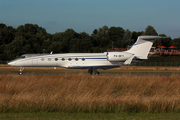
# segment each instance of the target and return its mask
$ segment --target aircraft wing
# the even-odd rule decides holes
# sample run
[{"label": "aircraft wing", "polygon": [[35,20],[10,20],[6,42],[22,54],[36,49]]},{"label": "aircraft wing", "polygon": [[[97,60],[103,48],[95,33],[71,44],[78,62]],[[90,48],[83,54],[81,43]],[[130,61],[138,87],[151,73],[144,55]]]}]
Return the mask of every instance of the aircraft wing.
[{"label": "aircraft wing", "polygon": [[92,68],[101,69],[105,69],[103,70],[108,69],[119,67],[121,66],[118,64],[114,64],[116,65],[98,65],[84,66],[69,66],[66,68],[73,69],[87,69]]}]

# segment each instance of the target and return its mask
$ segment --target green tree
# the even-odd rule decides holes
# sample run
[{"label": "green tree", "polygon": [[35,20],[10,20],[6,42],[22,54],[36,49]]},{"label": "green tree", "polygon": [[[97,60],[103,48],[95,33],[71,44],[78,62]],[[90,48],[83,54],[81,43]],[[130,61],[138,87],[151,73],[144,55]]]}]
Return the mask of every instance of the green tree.
[{"label": "green tree", "polygon": [[132,38],[130,38],[134,40],[133,44],[134,43],[135,43],[138,37],[144,34],[144,32],[143,31],[139,32],[133,31],[132,34]]},{"label": "green tree", "polygon": [[109,29],[105,24],[102,28],[102,34],[108,34],[109,33]]},{"label": "green tree", "polygon": [[[54,52],[52,53],[62,53],[62,47],[63,47],[61,43],[57,41],[52,41],[48,48],[49,52],[52,51]],[[46,50],[46,49],[45,48],[45,50]]]},{"label": "green tree", "polygon": [[69,46],[69,52],[72,53],[80,53],[80,52],[82,48],[80,47],[82,47],[81,44],[81,39],[77,38],[75,38],[71,40]]},{"label": "green tree", "polygon": [[172,45],[173,42],[171,38],[163,38],[159,39],[155,39],[153,46],[155,47],[160,46],[164,46],[168,47]]},{"label": "green tree", "polygon": [[7,54],[5,54],[6,44],[2,44],[1,46],[0,44],[0,60],[8,60]]},{"label": "green tree", "polygon": [[163,46],[167,46],[168,47],[172,45],[172,39],[170,38],[163,38],[162,40],[162,44]]},{"label": "green tree", "polygon": [[90,35],[84,32],[82,32],[81,34],[80,32],[81,46],[80,52],[87,53],[92,52],[91,48],[92,46],[92,44],[91,37],[89,36]]},{"label": "green tree", "polygon": [[[67,29],[66,31],[61,33],[55,33],[57,34],[53,35],[52,40],[53,41],[59,42],[61,45],[61,47],[59,51],[61,51],[61,52],[65,53],[69,53],[70,48],[69,44],[70,46],[70,41],[74,39],[79,37],[79,34],[77,33],[72,29]],[[58,51],[54,51],[52,47],[52,51],[57,52],[58,52]]]},{"label": "green tree", "polygon": [[92,36],[91,34],[91,39],[89,43],[90,43],[92,47],[90,48],[92,49],[88,49],[92,52],[99,52],[106,51],[109,46],[110,41],[109,34],[109,29],[105,24],[103,27],[98,29],[98,30],[96,29],[94,30]]},{"label": "green tree", "polygon": [[69,52],[77,53],[81,52],[82,53],[92,52],[91,49],[92,45],[91,38],[87,33],[83,32],[79,34],[79,36],[71,40],[69,46],[70,51]]},{"label": "green tree", "polygon": [[5,24],[1,23],[0,24],[0,45],[4,44],[8,44],[11,43],[15,36],[15,29],[14,28],[10,26],[6,26]]},{"label": "green tree", "polygon": [[144,35],[152,35],[157,36],[158,35],[156,31],[153,27],[149,25],[148,27],[147,25],[146,31],[145,29]]},{"label": "green tree", "polygon": [[35,24],[24,24],[26,25],[22,25],[17,28],[16,37],[23,37],[24,41],[26,41],[27,44],[31,46],[30,49],[31,49],[30,52],[32,49],[32,53],[42,53],[44,48],[42,48],[42,47],[44,40],[48,39],[46,37],[47,33],[45,29]]},{"label": "green tree", "polygon": [[[164,46],[168,47],[172,45],[173,43],[173,41],[170,37],[168,38],[155,39],[154,44],[153,42],[153,46],[157,47],[158,46]],[[164,34],[159,34],[159,36],[166,37],[168,37]]]},{"label": "green tree", "polygon": [[159,34],[159,36],[166,37],[168,37],[164,34]]},{"label": "green tree", "polygon": [[95,29],[94,28],[93,35],[97,35],[98,31],[99,30]]},{"label": "green tree", "polygon": [[[112,27],[109,29],[110,43],[114,42],[113,43],[114,47],[119,47],[117,48],[123,47],[122,40],[122,39],[124,35],[125,30],[123,28],[119,27]],[[110,44],[109,43],[110,46],[109,47],[112,45]]]},{"label": "green tree", "polygon": [[[37,53],[48,52],[48,53],[52,51],[55,53],[82,52],[84,53],[89,52],[103,52],[112,47],[112,43],[114,48],[117,47],[119,48],[123,47],[127,47],[127,45],[130,45],[134,43],[140,35],[158,35],[156,31],[153,27],[149,25],[146,29],[145,32],[141,31],[142,32],[134,32],[136,31],[131,32],[128,28],[126,31],[121,27],[114,27],[108,28],[105,24],[102,28],[96,29],[94,29],[93,33],[91,36],[88,34],[84,32],[80,33],[76,33],[73,29],[67,29],[66,31],[53,34],[51,34],[47,33],[45,29],[41,27],[40,27],[36,24],[27,24],[18,26],[15,30],[12,26],[6,26],[5,24],[1,23],[0,24],[0,59],[3,60],[10,60],[15,58],[22,54],[29,53]],[[171,40],[171,38],[167,39],[168,38],[164,39],[159,39],[155,40],[154,45],[155,46],[164,45],[162,46],[167,46],[174,45],[178,47],[180,47],[179,37],[178,39]],[[160,34],[160,36],[167,36],[164,34]]]},{"label": "green tree", "polygon": [[21,55],[27,53],[32,53],[32,51],[31,46],[27,43],[23,37],[17,37],[11,42],[13,43],[11,43],[7,45],[6,44],[5,54],[8,55],[7,58],[12,60],[12,59],[16,58]]},{"label": "green tree", "polygon": [[126,48],[128,45],[132,45],[134,41],[134,40],[130,38],[132,38],[132,34],[130,30],[128,29],[127,29],[124,34],[122,39],[123,47],[124,48]]},{"label": "green tree", "polygon": [[178,47],[176,48],[180,48],[180,38],[174,38],[176,39],[172,40],[172,45]]}]

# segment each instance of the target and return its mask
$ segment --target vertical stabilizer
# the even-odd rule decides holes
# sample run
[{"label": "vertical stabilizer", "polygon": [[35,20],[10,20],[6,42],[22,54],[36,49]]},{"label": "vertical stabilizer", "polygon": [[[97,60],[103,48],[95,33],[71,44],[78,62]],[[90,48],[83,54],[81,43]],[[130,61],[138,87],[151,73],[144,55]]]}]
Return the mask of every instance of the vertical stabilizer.
[{"label": "vertical stabilizer", "polygon": [[155,39],[159,38],[163,38],[165,37],[157,36],[139,36],[137,40],[131,48],[127,52],[134,54],[135,57],[139,59],[147,59],[148,54],[153,44],[154,40]]}]

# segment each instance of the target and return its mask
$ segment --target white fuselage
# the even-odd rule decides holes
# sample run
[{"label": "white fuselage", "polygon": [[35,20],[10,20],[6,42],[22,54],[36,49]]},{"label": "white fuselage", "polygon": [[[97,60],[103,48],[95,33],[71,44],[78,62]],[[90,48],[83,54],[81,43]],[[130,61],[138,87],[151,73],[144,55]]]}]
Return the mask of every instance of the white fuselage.
[{"label": "white fuselage", "polygon": [[57,67],[74,68],[87,68],[92,66],[93,67],[97,67],[101,68],[101,66],[102,66],[121,65],[125,60],[129,58],[132,54],[124,52],[106,52],[102,53],[75,53],[57,54],[52,54],[39,56],[23,58],[17,59],[8,63],[10,65],[20,67]]}]

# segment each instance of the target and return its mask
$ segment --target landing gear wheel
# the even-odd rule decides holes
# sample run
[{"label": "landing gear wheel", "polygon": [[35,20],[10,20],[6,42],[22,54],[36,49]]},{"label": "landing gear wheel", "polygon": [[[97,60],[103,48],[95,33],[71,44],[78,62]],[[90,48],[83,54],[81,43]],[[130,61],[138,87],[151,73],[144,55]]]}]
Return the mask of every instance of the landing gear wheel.
[{"label": "landing gear wheel", "polygon": [[93,72],[92,69],[88,69],[88,72],[91,76]]},{"label": "landing gear wheel", "polygon": [[88,72],[91,76],[93,74],[97,75],[101,74],[97,71],[98,70],[94,68],[90,68],[89,70],[88,68]]},{"label": "landing gear wheel", "polygon": [[19,72],[20,70],[19,75],[22,75],[22,73],[24,69],[24,67],[20,67],[20,68]]},{"label": "landing gear wheel", "polygon": [[100,74],[97,70],[97,75],[99,75]]}]

